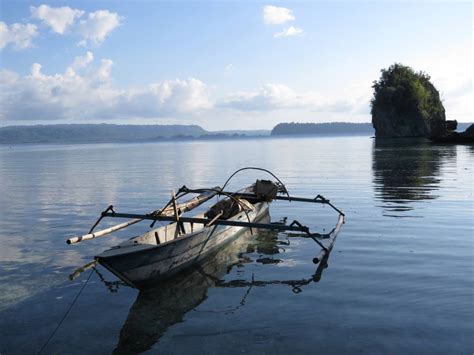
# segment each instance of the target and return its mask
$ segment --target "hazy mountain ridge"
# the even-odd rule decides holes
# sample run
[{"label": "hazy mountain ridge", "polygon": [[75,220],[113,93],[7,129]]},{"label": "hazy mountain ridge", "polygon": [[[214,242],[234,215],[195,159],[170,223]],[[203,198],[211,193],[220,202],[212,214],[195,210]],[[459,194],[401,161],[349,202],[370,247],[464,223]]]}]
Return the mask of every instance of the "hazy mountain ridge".
[{"label": "hazy mountain ridge", "polygon": [[14,126],[0,127],[0,144],[41,144],[94,143],[137,142],[164,140],[173,138],[186,140],[191,139],[215,139],[240,138],[262,136],[270,136],[270,130],[238,130],[208,131],[197,125],[128,125],[106,124],[57,124],[52,125]]},{"label": "hazy mountain ridge", "polygon": [[0,143],[6,144],[25,143],[86,143],[109,142],[132,142],[147,141],[162,138],[168,138],[181,135],[196,137],[209,133],[201,127],[197,125],[126,125],[104,124],[59,124],[57,125],[13,126],[0,128]]}]

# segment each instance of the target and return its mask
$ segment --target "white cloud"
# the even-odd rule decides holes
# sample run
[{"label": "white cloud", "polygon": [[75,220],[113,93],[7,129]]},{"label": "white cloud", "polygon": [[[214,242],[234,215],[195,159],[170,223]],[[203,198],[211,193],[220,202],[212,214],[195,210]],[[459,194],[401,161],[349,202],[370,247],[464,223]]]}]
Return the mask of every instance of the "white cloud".
[{"label": "white cloud", "polygon": [[15,23],[9,26],[5,23],[0,21],[0,50],[4,48],[9,44],[13,45],[15,49],[19,50],[27,48],[32,46],[32,40],[38,35],[37,28],[34,24],[25,24]]},{"label": "white cloud", "polygon": [[110,77],[113,64],[113,61],[109,59],[101,59],[101,64],[97,71],[96,75],[99,80],[105,81],[109,79]]},{"label": "white cloud", "polygon": [[265,24],[282,24],[291,21],[295,20],[295,16],[293,15],[292,11],[286,8],[268,5],[263,7],[263,19]]},{"label": "white cloud", "polygon": [[234,68],[233,64],[227,64],[224,69],[226,73],[228,73],[232,72]]},{"label": "white cloud", "polygon": [[79,56],[75,57],[75,58],[72,64],[71,63],[71,68],[74,70],[80,69],[85,67],[93,61],[94,57],[92,52],[89,51],[88,50],[84,56]]},{"label": "white cloud", "polygon": [[44,4],[37,7],[30,7],[31,16],[36,19],[40,20],[45,24],[49,26],[54,32],[59,34],[63,34],[74,24],[75,20],[83,15],[84,11],[73,9],[67,6],[54,8]]},{"label": "white cloud", "polygon": [[285,85],[279,84],[267,84],[254,91],[245,92],[244,90],[227,96],[220,102],[220,106],[246,111],[256,111],[273,110],[283,108],[296,107],[301,106],[300,99],[295,92]]},{"label": "white cloud", "polygon": [[[131,89],[118,89],[113,86],[111,74],[113,63],[110,59],[103,59],[95,68],[90,65],[93,59],[92,53],[88,52],[84,57],[76,58],[63,74],[46,75],[42,73],[42,66],[37,63],[33,64],[29,75],[21,76],[13,72],[4,70],[0,72],[0,119],[5,121],[26,120],[44,121],[49,120],[93,120],[118,119],[171,117],[178,118],[182,115],[192,115],[213,107],[207,96],[207,87],[202,81],[192,78],[186,80],[176,79],[151,84],[146,87]],[[72,68],[78,68],[89,66],[82,76]]]},{"label": "white cloud", "polygon": [[[64,34],[68,32],[72,32],[82,37],[78,44],[82,46],[87,46],[100,45],[112,31],[120,25],[123,18],[116,13],[108,10],[100,10],[88,13],[85,17],[86,12],[78,9],[74,9],[66,6],[62,7],[52,7],[43,4],[38,7],[30,7],[31,17],[40,20],[45,24],[51,28],[53,32],[60,34]],[[83,19],[78,22],[77,20],[82,17]]]},{"label": "white cloud", "polygon": [[121,17],[116,13],[111,12],[107,10],[99,10],[88,14],[87,19],[80,21],[79,28],[79,33],[83,38],[78,44],[82,46],[101,44],[110,33],[121,24],[122,17]]},{"label": "white cloud", "polygon": [[358,97],[346,98],[348,96],[342,96],[343,98],[311,92],[298,93],[283,84],[265,84],[257,90],[248,92],[239,92],[227,96],[220,100],[218,106],[241,111],[270,111],[286,109],[301,109],[314,112],[353,112],[366,104],[367,99],[364,95]]},{"label": "white cloud", "polygon": [[303,29],[291,26],[287,28],[286,28],[281,32],[279,32],[274,34],[274,38],[283,37],[287,37],[299,35],[303,33]]},{"label": "white cloud", "polygon": [[165,116],[174,116],[184,114],[193,114],[211,108],[212,105],[208,98],[206,85],[198,79],[191,78],[186,80],[174,79],[176,80],[168,80],[158,83],[151,84],[147,87],[136,90],[130,90],[122,92],[117,98],[117,103],[116,110],[126,117],[134,117],[149,118]]}]

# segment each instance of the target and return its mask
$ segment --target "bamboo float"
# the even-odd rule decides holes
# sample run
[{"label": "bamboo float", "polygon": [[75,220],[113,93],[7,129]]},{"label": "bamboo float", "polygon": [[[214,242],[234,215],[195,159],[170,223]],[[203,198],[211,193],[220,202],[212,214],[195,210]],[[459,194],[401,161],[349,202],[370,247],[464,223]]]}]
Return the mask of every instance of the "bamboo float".
[{"label": "bamboo float", "polygon": [[[178,215],[191,210],[215,196],[220,189],[218,186],[211,190],[204,192],[193,198],[180,204],[174,202],[172,206],[167,206],[162,210],[158,210],[153,213],[154,215],[167,216],[178,216]],[[125,228],[144,220],[143,218],[136,218],[131,220],[121,223],[99,231],[81,236],[72,237],[67,239],[67,244],[75,244],[85,240],[89,240],[105,236],[117,231]]]},{"label": "bamboo float", "polygon": [[142,221],[144,219],[133,219],[126,222],[119,224],[113,226],[96,232],[87,234],[82,236],[80,236],[72,237],[66,240],[67,244],[74,244],[85,240],[89,240],[105,236],[116,231],[123,229],[129,226],[137,223]]}]

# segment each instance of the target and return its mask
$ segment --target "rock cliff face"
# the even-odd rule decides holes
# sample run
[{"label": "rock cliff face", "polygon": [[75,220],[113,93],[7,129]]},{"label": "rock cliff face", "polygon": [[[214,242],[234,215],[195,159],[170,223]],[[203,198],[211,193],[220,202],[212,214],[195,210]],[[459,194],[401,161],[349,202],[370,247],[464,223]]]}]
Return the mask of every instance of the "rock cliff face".
[{"label": "rock cliff face", "polygon": [[409,67],[399,64],[394,64],[387,69],[383,69],[381,77],[378,81],[374,82],[374,96],[371,102],[372,123],[376,133],[376,137],[436,137],[446,135],[447,129],[445,111],[440,99],[438,91],[430,81],[430,77],[426,74],[421,72],[417,73]]}]

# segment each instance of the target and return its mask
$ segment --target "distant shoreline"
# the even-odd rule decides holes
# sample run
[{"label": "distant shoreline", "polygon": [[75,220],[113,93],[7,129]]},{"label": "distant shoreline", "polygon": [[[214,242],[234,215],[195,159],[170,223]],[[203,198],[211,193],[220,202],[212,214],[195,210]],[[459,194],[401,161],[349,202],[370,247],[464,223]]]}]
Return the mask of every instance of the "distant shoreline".
[{"label": "distant shoreline", "polygon": [[304,135],[300,134],[288,135],[279,135],[275,136],[269,135],[264,135],[231,136],[215,138],[206,136],[185,138],[186,137],[172,137],[160,139],[148,140],[107,140],[95,141],[62,141],[48,142],[44,141],[40,142],[32,142],[8,143],[0,142],[0,146],[6,147],[9,146],[45,145],[77,145],[100,144],[138,144],[180,142],[203,142],[224,141],[247,140],[269,140],[295,138],[300,139],[334,137],[353,137],[360,136],[373,137],[373,135],[364,133],[325,133],[323,134],[312,134]]},{"label": "distant shoreline", "polygon": [[[0,128],[0,146],[26,144],[31,145],[80,144],[135,143],[145,143],[183,141],[212,141],[281,138],[302,138],[340,136],[374,136],[374,131],[370,123],[354,123],[337,122],[333,123],[280,123],[272,130],[244,130],[208,131],[197,125],[126,125],[104,124],[70,124],[23,126],[9,126]],[[458,129],[470,125],[467,123],[460,123]]]}]

